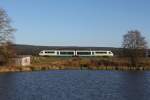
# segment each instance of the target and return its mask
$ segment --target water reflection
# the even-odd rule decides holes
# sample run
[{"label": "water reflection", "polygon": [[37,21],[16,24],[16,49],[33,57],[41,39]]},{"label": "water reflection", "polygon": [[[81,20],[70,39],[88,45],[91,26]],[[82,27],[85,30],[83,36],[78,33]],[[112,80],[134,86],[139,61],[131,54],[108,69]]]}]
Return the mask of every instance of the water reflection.
[{"label": "water reflection", "polygon": [[150,83],[147,79],[147,77],[146,72],[138,71],[134,71],[136,72],[130,71],[132,72],[128,72],[121,74],[120,75],[121,79],[122,79],[120,87],[120,91],[121,89],[120,93],[125,100],[148,100],[149,97],[148,96],[150,92],[149,91],[150,87],[147,85],[150,84]]}]

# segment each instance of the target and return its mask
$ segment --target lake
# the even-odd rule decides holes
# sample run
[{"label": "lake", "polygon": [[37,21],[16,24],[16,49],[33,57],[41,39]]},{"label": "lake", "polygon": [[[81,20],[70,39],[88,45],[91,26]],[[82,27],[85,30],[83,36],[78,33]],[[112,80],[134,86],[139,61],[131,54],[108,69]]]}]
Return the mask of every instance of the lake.
[{"label": "lake", "polygon": [[79,70],[54,70],[56,71],[31,72],[5,73],[1,73],[0,76],[0,100],[150,100],[150,72],[143,71],[132,72],[110,71],[101,71]]}]

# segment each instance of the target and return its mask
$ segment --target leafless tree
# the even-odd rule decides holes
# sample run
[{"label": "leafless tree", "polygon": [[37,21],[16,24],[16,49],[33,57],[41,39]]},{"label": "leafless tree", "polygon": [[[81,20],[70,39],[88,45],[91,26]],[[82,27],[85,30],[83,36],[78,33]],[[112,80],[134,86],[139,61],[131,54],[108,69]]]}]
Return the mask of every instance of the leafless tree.
[{"label": "leafless tree", "polygon": [[12,57],[12,52],[11,54],[12,50],[11,45],[13,44],[14,36],[13,38],[13,33],[15,30],[11,25],[11,21],[6,12],[3,8],[0,8],[0,54],[2,58],[2,55],[4,59],[5,58],[6,63],[7,61],[7,60],[11,55]]},{"label": "leafless tree", "polygon": [[136,67],[139,66],[139,59],[142,57],[144,57],[145,50],[147,47],[147,43],[145,39],[138,30],[130,30],[132,31],[128,31],[128,33],[123,36],[123,42],[122,46],[124,49],[123,48],[124,52],[124,56],[128,57],[130,62],[130,64],[132,67]]}]

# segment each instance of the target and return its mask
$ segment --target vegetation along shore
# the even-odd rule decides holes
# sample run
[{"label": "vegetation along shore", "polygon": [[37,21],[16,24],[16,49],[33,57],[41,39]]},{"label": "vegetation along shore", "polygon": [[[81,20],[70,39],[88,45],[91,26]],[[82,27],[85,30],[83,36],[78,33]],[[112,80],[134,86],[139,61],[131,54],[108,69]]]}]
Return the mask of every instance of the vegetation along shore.
[{"label": "vegetation along shore", "polygon": [[29,66],[19,66],[9,65],[1,66],[0,68],[0,72],[16,72],[29,71],[27,72],[33,71],[37,71],[54,70],[114,70],[127,71],[134,70],[132,71],[139,70],[150,70],[150,58],[140,58],[142,59],[137,67],[133,67],[129,61],[128,62],[128,58],[119,58],[115,57],[111,58],[99,57],[40,57],[35,56],[31,57],[31,65]]}]

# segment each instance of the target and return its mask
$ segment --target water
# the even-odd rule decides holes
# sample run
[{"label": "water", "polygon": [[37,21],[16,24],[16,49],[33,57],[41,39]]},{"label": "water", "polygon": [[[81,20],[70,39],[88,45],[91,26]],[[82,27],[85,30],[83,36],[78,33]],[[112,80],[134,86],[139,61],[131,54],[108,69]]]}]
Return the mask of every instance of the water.
[{"label": "water", "polygon": [[38,72],[34,72],[12,73],[1,73],[0,76],[0,100],[150,100],[150,72],[129,72],[107,71],[99,71],[77,70],[69,70],[63,71],[56,71]]}]

